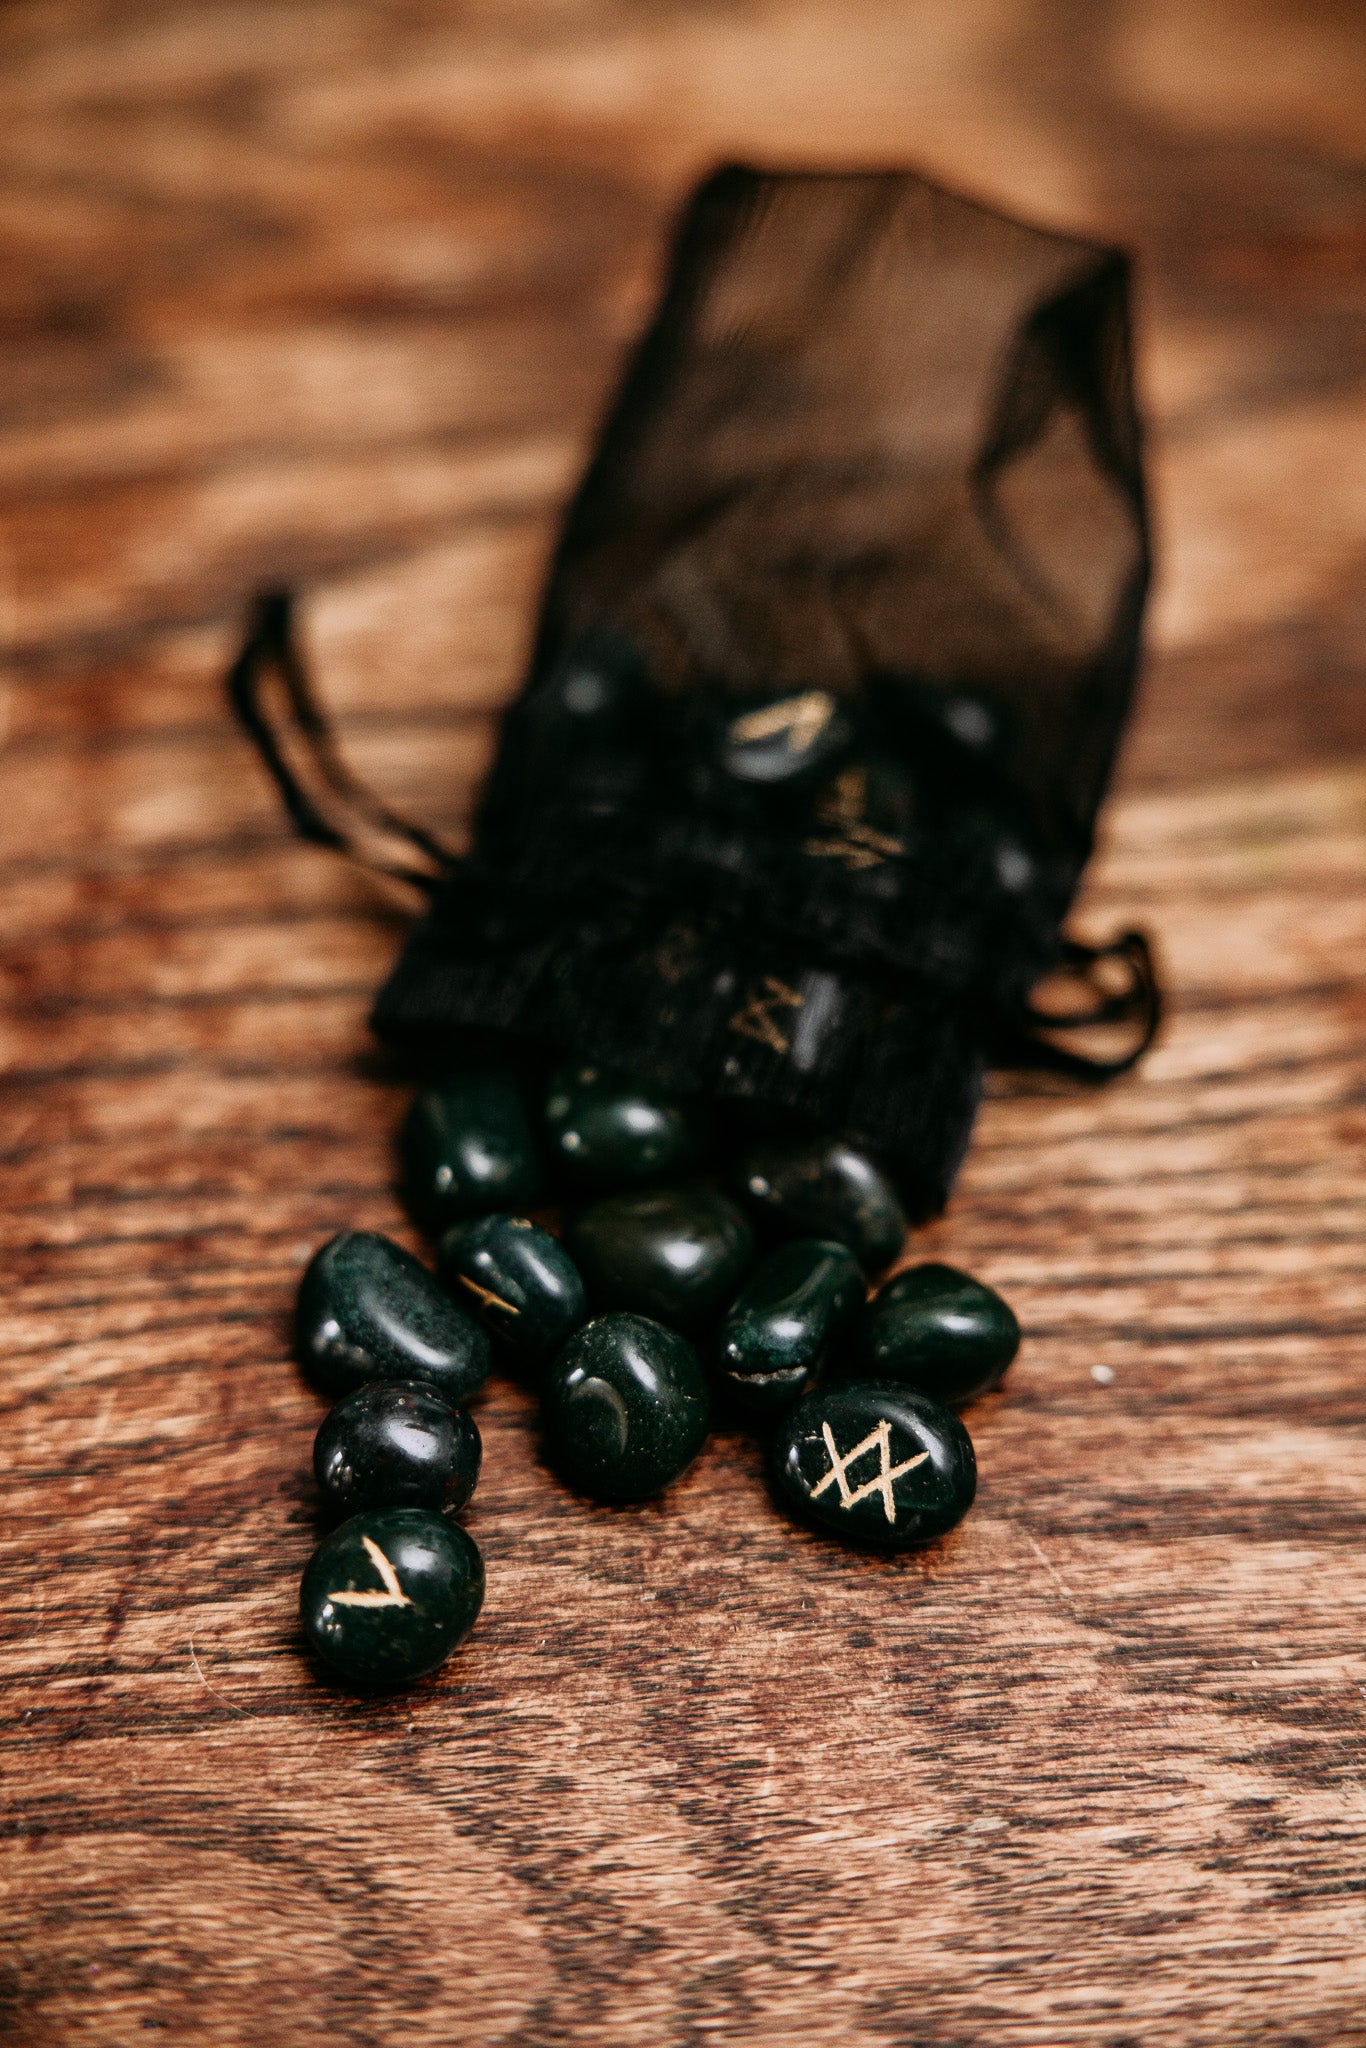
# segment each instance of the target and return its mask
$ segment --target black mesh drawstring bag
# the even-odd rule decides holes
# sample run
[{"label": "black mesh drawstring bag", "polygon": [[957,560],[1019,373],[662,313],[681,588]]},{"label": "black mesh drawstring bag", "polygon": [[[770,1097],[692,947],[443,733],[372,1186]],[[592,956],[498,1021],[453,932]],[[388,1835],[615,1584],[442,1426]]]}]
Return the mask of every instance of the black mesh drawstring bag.
[{"label": "black mesh drawstring bag", "polygon": [[[915,1215],[941,1207],[965,1148],[987,1064],[1036,1064],[1095,1079],[1123,1071],[1152,1040],[1160,1004],[1147,944],[1136,932],[1094,949],[1062,935],[1133,688],[1149,557],[1129,345],[1126,260],[1119,252],[1029,228],[905,173],[767,174],[735,166],[706,180],[684,211],[659,312],[633,358],[564,527],[547,584],[529,681],[509,711],[468,854],[458,858],[368,796],[338,757],[292,647],[288,599],[261,599],[230,690],[302,833],[420,884],[431,900],[377,1001],[373,1025],[384,1043],[429,1069],[491,1040],[627,1063],[673,1091],[838,1131],[885,1159]],[[1078,987],[1074,1008],[1040,1013],[1030,991],[1059,971]],[[1074,1035],[1101,1025],[1124,1039],[1104,1057],[1078,1050]]]}]

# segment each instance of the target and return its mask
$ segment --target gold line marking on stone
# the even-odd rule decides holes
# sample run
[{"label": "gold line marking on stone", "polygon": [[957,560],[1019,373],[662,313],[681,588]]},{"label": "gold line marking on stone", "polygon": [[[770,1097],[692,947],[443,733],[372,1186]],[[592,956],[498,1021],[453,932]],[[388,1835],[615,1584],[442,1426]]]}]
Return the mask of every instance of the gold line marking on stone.
[{"label": "gold line marking on stone", "polygon": [[886,856],[905,853],[905,842],[893,835],[885,833],[866,824],[860,824],[849,827],[848,837],[856,844],[876,851]]},{"label": "gold line marking on stone", "polygon": [[767,1046],[781,1056],[789,1051],[789,1040],[777,1023],[771,1012],[774,1005],[797,1009],[803,1008],[805,998],[775,976],[765,975],[763,983],[766,994],[755,994],[729,1021],[727,1028]]},{"label": "gold line marking on stone", "polygon": [[850,767],[842,771],[822,797],[817,807],[817,816],[827,825],[846,828],[863,823],[867,788],[866,770],[858,767]]},{"label": "gold line marking on stone", "polygon": [[462,1274],[457,1276],[461,1285],[477,1296],[486,1307],[497,1308],[515,1318],[520,1312],[516,1307],[491,1291],[484,1288],[468,1276]]},{"label": "gold line marking on stone", "polygon": [[833,829],[834,836],[824,839],[814,837],[805,842],[804,849],[809,856],[840,858],[851,872],[881,864],[884,858],[903,855],[906,849],[903,841],[868,824],[863,815],[867,792],[866,773],[860,768],[849,768],[839,775],[818,806],[817,815],[823,823]]},{"label": "gold line marking on stone", "polygon": [[378,1545],[368,1536],[363,1536],[361,1540],[384,1586],[384,1591],[334,1591],[327,1596],[334,1604],[357,1607],[380,1608],[413,1604],[408,1596],[403,1593],[393,1566]]},{"label": "gold line marking on stone", "polygon": [[881,865],[886,855],[847,840],[825,840],[812,839],[804,842],[804,850],[809,856],[821,858],[839,858],[850,872],[858,871]]},{"label": "gold line marking on stone", "polygon": [[[831,1467],[816,1486],[808,1489],[810,1498],[817,1499],[833,1483],[838,1485],[841,1507],[847,1511],[875,1492],[880,1493],[888,1523],[896,1522],[896,1505],[892,1482],[927,1461],[930,1454],[926,1451],[895,1466],[890,1464],[890,1425],[884,1417],[865,1438],[844,1455],[840,1454],[828,1422],[823,1422],[822,1431]],[[846,1476],[849,1467],[875,1447],[879,1456],[879,1472],[854,1490],[849,1487]]]},{"label": "gold line marking on stone", "polygon": [[805,842],[804,851],[810,856],[840,858],[851,871],[880,865],[885,858],[904,854],[906,849],[903,841],[864,824],[849,825],[843,837],[824,840],[812,838]]},{"label": "gold line marking on stone", "polygon": [[787,733],[790,751],[805,752],[829,723],[834,714],[834,701],[827,692],[816,690],[763,706],[732,721],[729,729],[732,740],[742,743]]}]

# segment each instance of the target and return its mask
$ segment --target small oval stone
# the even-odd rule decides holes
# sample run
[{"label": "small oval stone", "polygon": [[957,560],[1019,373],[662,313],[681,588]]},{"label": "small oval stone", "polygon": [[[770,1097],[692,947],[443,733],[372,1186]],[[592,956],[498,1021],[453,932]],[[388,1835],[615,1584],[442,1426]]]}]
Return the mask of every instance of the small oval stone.
[{"label": "small oval stone", "polygon": [[975,1495],[976,1467],[971,1439],[958,1417],[931,1397],[906,1388],[866,1380],[822,1385],[781,1418],[771,1449],[771,1467],[777,1494],[796,1515],[846,1543],[890,1551],[908,1550],[943,1534],[963,1518]]},{"label": "small oval stone", "polygon": [[513,707],[508,723],[520,725],[530,719],[544,743],[543,758],[562,764],[566,753],[577,753],[585,746],[630,742],[640,724],[647,687],[645,669],[638,647],[618,631],[601,630],[579,635],[562,647],[529,696]]},{"label": "small oval stone", "polygon": [[541,1191],[542,1171],[519,1080],[511,1071],[493,1068],[468,1071],[449,1078],[416,1096],[405,1121],[400,1142],[405,1190],[418,1218],[435,1229],[486,1210],[516,1208],[535,1201]]},{"label": "small oval stone", "polygon": [[331,1239],[313,1258],[302,1277],[296,1308],[295,1334],[298,1359],[316,1386],[335,1397],[374,1380],[415,1380],[432,1384],[451,1405],[461,1405],[478,1392],[491,1370],[492,1356],[487,1337],[452,1301],[430,1272],[405,1249],[378,1233],[345,1230]]},{"label": "small oval stone", "polygon": [[510,814],[514,828],[529,807],[541,808],[545,786],[571,787],[576,801],[597,814],[608,813],[639,790],[648,767],[648,749],[638,743],[648,697],[644,669],[638,650],[617,633],[592,633],[566,645],[528,694],[511,709],[504,726],[504,746],[496,772],[500,797],[513,799]]},{"label": "small oval stone", "polygon": [[738,1188],[759,1215],[788,1233],[832,1238],[847,1245],[866,1272],[878,1272],[902,1249],[909,1226],[895,1189],[884,1171],[867,1155],[837,1138],[765,1141],[752,1146],[740,1159]]},{"label": "small oval stone", "polygon": [[869,1303],[856,1370],[862,1375],[919,1389],[948,1404],[966,1401],[996,1385],[1015,1356],[1021,1340],[1020,1326],[1011,1308],[994,1289],[953,1267],[929,1262],[895,1275]]},{"label": "small oval stone", "polygon": [[432,1387],[413,1382],[377,1382],[360,1388],[336,1404],[318,1429],[314,1447],[314,1471],[327,1510],[340,1517],[375,1509],[413,1506],[453,1514],[465,1506],[475,1489],[481,1461],[481,1441],[476,1424],[465,1409],[451,1407]]},{"label": "small oval stone", "polygon": [[595,1305],[626,1309],[660,1320],[690,1335],[702,1330],[723,1311],[754,1260],[753,1229],[741,1210],[723,1194],[700,1185],[623,1193],[605,1198],[583,1210],[567,1231],[567,1240]]},{"label": "small oval stone", "polygon": [[567,1251],[548,1231],[524,1218],[495,1213],[455,1227],[443,1236],[439,1251],[440,1275],[454,1297],[467,1304],[502,1348],[522,1367],[540,1366],[587,1317],[587,1304],[583,1280]]},{"label": "small oval stone", "polygon": [[776,1413],[801,1395],[834,1341],[847,1329],[864,1303],[866,1288],[862,1272],[847,1246],[831,1240],[801,1239],[779,1247],[763,1260],[742,1288],[722,1326],[718,1348],[720,1375],[740,1404],[755,1412]]},{"label": "small oval stone", "polygon": [[849,748],[855,733],[848,709],[826,690],[814,689],[751,707],[730,719],[724,729],[718,757],[723,771],[738,783],[780,785],[811,782],[830,769]]},{"label": "small oval stone", "polygon": [[347,1684],[368,1689],[401,1686],[434,1671],[472,1626],[484,1598],[484,1569],[478,1548],[459,1525],[425,1508],[401,1508],[361,1513],[338,1526],[317,1548],[304,1571],[299,1602],[305,1640],[329,1672]]},{"label": "small oval stone", "polygon": [[624,1502],[646,1499],[662,1491],[689,1466],[705,1442],[711,1410],[706,1379],[696,1352],[684,1337],[643,1316],[620,1312],[596,1318],[570,1339],[549,1370],[542,1391],[542,1417],[549,1460],[573,1488],[601,1501]]},{"label": "small oval stone", "polygon": [[573,1187],[602,1190],[648,1182],[687,1169],[702,1151],[704,1122],[701,1113],[616,1070],[582,1063],[563,1066],[551,1079],[543,1108],[549,1155],[560,1176]]}]

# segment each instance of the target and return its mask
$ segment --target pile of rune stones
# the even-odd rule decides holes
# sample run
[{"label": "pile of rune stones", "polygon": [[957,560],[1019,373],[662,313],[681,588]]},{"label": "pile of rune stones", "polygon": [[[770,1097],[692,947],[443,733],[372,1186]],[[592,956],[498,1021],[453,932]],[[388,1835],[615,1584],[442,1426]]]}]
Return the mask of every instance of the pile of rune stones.
[{"label": "pile of rune stones", "polygon": [[[908,1225],[894,1186],[873,1159],[836,1138],[754,1136],[708,1179],[698,1175],[717,1155],[710,1117],[622,1073],[572,1062],[551,1075],[541,1095],[507,1067],[462,1071],[417,1096],[401,1135],[404,1187],[414,1213],[438,1242],[437,1275],[384,1235],[344,1230],[313,1256],[297,1302],[297,1355],[314,1384],[336,1401],[317,1434],[313,1464],[330,1529],[304,1571],[300,1605],[306,1639],[329,1677],[359,1688],[402,1685],[435,1669],[473,1625],[485,1590],[481,1555],[457,1520],[478,1479],[482,1444],[468,1407],[498,1360],[538,1391],[547,1460],[571,1488],[599,1502],[637,1502],[661,1493],[698,1457],[715,1410],[746,1415],[769,1433],[772,1488],[782,1505],[829,1536],[886,1552],[909,1549],[949,1531],[972,1505],[976,1476],[972,1440],[953,1409],[998,1383],[1020,1344],[1017,1318],[993,1289],[942,1263],[904,1269],[869,1298],[868,1283],[902,1251]],[[565,1204],[561,1237],[521,1213],[550,1196]]]}]

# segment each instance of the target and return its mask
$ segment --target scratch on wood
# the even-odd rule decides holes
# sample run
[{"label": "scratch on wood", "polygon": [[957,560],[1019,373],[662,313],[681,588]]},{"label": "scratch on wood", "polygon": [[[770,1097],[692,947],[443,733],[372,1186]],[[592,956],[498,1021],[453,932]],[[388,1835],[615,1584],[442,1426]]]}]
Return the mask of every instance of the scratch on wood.
[{"label": "scratch on wood", "polygon": [[1043,1547],[1031,1533],[1026,1532],[1026,1541],[1069,1606],[1074,1606],[1074,1597],[1049,1558]]},{"label": "scratch on wood", "polygon": [[204,1688],[233,1712],[243,1716],[246,1710],[238,1703],[232,1700],[208,1680],[203,1670],[194,1647],[192,1638],[188,1638],[189,1655],[194,1671]]}]

